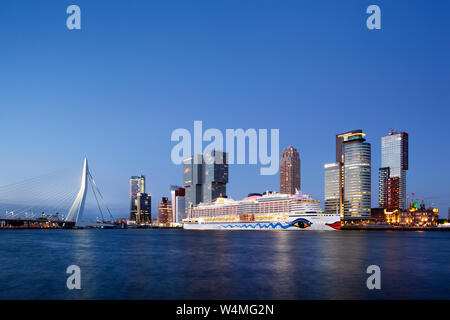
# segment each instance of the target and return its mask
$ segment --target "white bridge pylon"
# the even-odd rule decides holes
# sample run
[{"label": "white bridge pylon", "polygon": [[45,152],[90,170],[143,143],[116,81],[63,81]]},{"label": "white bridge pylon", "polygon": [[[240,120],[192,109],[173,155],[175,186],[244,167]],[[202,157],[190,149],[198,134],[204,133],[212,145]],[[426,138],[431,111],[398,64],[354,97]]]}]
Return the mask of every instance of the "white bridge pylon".
[{"label": "white bridge pylon", "polygon": [[101,199],[109,214],[111,221],[113,221],[113,217],[101,194],[99,189],[96,184],[89,170],[87,158],[84,158],[84,163],[81,181],[80,189],[70,209],[68,214],[65,219],[65,221],[75,221],[76,225],[83,215],[85,203],[86,196],[88,188],[88,183],[90,183],[93,192],[97,203],[97,205],[102,217],[102,221],[104,221],[104,217],[98,200],[97,193]]}]

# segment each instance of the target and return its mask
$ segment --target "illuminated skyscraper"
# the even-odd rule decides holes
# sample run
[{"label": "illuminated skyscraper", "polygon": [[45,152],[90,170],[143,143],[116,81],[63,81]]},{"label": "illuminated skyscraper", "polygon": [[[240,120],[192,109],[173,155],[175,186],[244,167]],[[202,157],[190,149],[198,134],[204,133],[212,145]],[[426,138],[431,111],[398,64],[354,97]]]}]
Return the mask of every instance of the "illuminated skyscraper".
[{"label": "illuminated skyscraper", "polygon": [[354,130],[339,134],[336,135],[336,163],[341,163],[344,161],[343,156],[343,147],[344,137],[345,137],[352,134],[357,134],[362,133],[362,130],[358,129],[359,130]]},{"label": "illuminated skyscraper", "polygon": [[384,167],[379,169],[379,208],[386,208],[387,202],[386,185],[388,181],[389,177],[389,173],[390,171],[389,167]]},{"label": "illuminated skyscraper", "polygon": [[145,176],[141,175],[142,176],[132,176],[130,179],[130,220],[135,221],[136,221],[137,205],[137,195],[140,193],[145,193]]},{"label": "illuminated skyscraper", "polygon": [[300,191],[301,184],[300,181],[300,160],[298,151],[291,145],[282,151],[280,162],[280,193],[287,194],[295,194],[297,190]]},{"label": "illuminated skyscraper", "polygon": [[162,224],[167,225],[171,224],[173,222],[172,215],[172,206],[171,201],[169,201],[167,197],[162,197],[162,199],[158,206],[158,222]]},{"label": "illuminated skyscraper", "polygon": [[344,220],[361,219],[365,219],[370,217],[371,199],[371,145],[364,140],[365,133],[350,133],[342,135],[343,141],[342,145],[343,165],[343,214],[340,215]]},{"label": "illuminated skyscraper", "polygon": [[[398,178],[398,192],[396,192],[396,188],[390,189],[397,194],[386,195],[386,197],[392,199],[391,204],[395,204],[398,203],[398,208],[394,209],[406,209],[406,170],[408,170],[408,134],[404,132],[399,133],[392,129],[388,136],[382,137],[381,146],[382,150],[381,151],[381,166],[384,168],[389,168],[389,178]],[[382,206],[384,204],[380,202],[379,207],[385,207],[388,205]],[[394,201],[393,197],[397,197],[399,199]],[[379,188],[380,190],[384,187],[380,185]],[[380,184],[384,183],[380,179]],[[380,194],[380,200],[382,197]]]},{"label": "illuminated skyscraper", "polygon": [[137,224],[147,224],[151,223],[151,195],[150,195],[146,193],[138,193],[136,199],[136,208],[137,206],[136,214],[136,218],[135,220]]},{"label": "illuminated skyscraper", "polygon": [[370,144],[364,142],[364,138],[365,134],[360,130],[354,130],[336,135],[336,162],[324,165],[325,177],[325,192],[324,211],[329,214],[339,212],[342,220],[349,219],[364,219],[369,216],[370,208]]},{"label": "illuminated skyscraper", "polygon": [[340,163],[331,163],[329,164],[325,164],[324,168],[325,174],[325,190],[324,213],[331,214],[340,213],[340,170],[341,166]]},{"label": "illuminated skyscraper", "polygon": [[399,177],[391,177],[386,180],[386,192],[385,190],[386,197],[386,207],[387,211],[392,212],[396,209],[399,209],[399,198],[400,200],[399,194],[400,190],[399,185],[400,180]]}]

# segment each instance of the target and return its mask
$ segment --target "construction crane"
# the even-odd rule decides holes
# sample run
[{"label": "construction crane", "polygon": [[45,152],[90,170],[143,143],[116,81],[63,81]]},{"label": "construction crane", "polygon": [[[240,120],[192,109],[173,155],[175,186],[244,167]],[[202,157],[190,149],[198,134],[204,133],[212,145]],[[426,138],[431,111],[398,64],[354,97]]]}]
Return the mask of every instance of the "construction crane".
[{"label": "construction crane", "polygon": [[[429,200],[437,199],[441,198],[437,196],[425,197],[420,197],[422,198],[417,197],[415,193],[410,193],[412,194],[407,194],[407,202],[410,207],[413,202],[418,204],[419,206],[419,200],[421,200],[421,204],[423,203],[425,206],[425,200],[429,201]],[[429,204],[429,207],[433,207],[434,204],[435,206],[435,202],[431,202],[430,200]]]}]

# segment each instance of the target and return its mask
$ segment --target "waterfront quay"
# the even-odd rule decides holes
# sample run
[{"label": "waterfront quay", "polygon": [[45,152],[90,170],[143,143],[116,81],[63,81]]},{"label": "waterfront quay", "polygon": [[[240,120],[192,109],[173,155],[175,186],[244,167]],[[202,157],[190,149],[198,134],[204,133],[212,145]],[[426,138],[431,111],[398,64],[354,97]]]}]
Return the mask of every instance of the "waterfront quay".
[{"label": "waterfront quay", "polygon": [[175,226],[167,225],[152,224],[142,225],[131,225],[121,224],[116,226],[118,227],[116,228],[123,229],[182,229],[184,228],[180,225]]},{"label": "waterfront quay", "polygon": [[75,227],[75,222],[69,222],[57,220],[52,220],[43,218],[31,219],[10,219],[4,218],[0,220],[0,229],[70,229]]},{"label": "waterfront quay", "polygon": [[99,222],[95,224],[80,226],[71,221],[55,220],[47,219],[43,218],[33,219],[22,219],[0,218],[0,229],[84,229],[88,228],[105,229],[182,229],[182,226],[174,226],[148,225],[128,225],[124,224],[116,223]]},{"label": "waterfront quay", "polygon": [[[118,224],[107,224],[87,225],[83,227],[79,226],[75,226],[74,222],[57,221],[40,218],[38,219],[0,219],[0,229],[88,229],[92,228],[99,229],[176,229],[184,229],[180,226],[143,225],[134,225],[130,226]],[[352,231],[356,230],[365,231],[450,231],[450,227],[440,227],[436,226],[432,227],[405,226],[383,225],[370,224],[362,225],[347,225],[343,224],[340,230],[345,231]]]},{"label": "waterfront quay", "polygon": [[408,226],[381,225],[377,225],[345,225],[341,226],[341,230],[351,230],[372,231],[372,230],[377,231],[430,231],[450,231],[450,227],[440,227],[436,226],[430,227]]}]

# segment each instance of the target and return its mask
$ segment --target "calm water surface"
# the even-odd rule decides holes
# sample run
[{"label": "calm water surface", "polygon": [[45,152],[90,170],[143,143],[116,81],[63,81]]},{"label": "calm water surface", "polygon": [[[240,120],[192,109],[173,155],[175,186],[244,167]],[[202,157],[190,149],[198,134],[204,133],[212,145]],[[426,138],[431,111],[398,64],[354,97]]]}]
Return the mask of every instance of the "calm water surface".
[{"label": "calm water surface", "polygon": [[[450,232],[420,232],[348,231],[344,232],[198,231],[170,230],[0,230],[0,299],[450,299]],[[73,264],[80,266],[82,274],[82,290],[68,290],[66,286],[66,267]],[[366,286],[366,267],[373,264],[380,266],[382,273],[381,290],[368,290]]]}]

